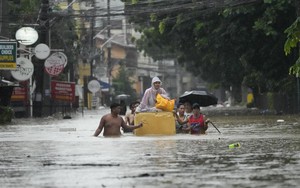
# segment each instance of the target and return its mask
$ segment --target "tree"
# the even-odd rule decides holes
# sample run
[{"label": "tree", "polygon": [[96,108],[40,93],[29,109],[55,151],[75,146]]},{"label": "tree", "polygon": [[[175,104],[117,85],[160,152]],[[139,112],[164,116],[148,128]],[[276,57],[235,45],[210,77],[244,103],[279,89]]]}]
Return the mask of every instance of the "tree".
[{"label": "tree", "polygon": [[115,95],[125,94],[130,95],[130,101],[134,101],[137,99],[136,95],[136,91],[132,88],[133,80],[132,82],[129,78],[130,76],[126,70],[125,66],[123,65],[121,65],[118,75],[112,80],[112,85],[115,90]]},{"label": "tree", "polygon": [[[293,64],[294,57],[286,57],[282,50],[285,39],[284,30],[292,23],[295,18],[295,8],[291,0],[242,1],[240,4],[235,4],[235,1],[228,1],[221,3],[221,1],[176,1],[169,3],[165,1],[153,2],[144,0],[128,5],[129,9],[127,12],[131,17],[131,21],[137,24],[137,29],[143,33],[143,37],[137,41],[138,47],[143,50],[149,55],[155,58],[164,57],[156,55],[158,51],[168,54],[177,54],[176,57],[180,63],[185,64],[195,75],[199,75],[205,80],[209,82],[216,83],[226,88],[232,86],[236,89],[235,98],[241,98],[239,88],[243,84],[254,89],[255,92],[276,91],[286,92],[287,87],[292,87],[290,83],[293,81],[288,74],[289,67]],[[131,15],[132,8],[135,12],[135,15]],[[141,14],[144,14],[149,17],[142,17]],[[138,12],[142,9],[143,13]]]},{"label": "tree", "polygon": [[[28,24],[31,25],[31,24],[35,24],[37,20],[38,11],[39,11],[40,0],[10,0],[9,2],[8,0],[9,10],[8,19],[11,24],[12,22],[13,29],[18,29],[21,27],[20,26]],[[11,34],[14,36],[13,34],[16,32],[12,31]]]},{"label": "tree", "polygon": [[[285,33],[287,33],[287,39],[285,44],[284,47],[285,54],[288,55],[292,52],[292,48],[294,48],[298,47],[300,39],[300,17],[298,17],[295,21],[290,27],[285,30]],[[300,53],[299,56],[294,65],[290,67],[289,72],[292,75],[300,76]]]}]

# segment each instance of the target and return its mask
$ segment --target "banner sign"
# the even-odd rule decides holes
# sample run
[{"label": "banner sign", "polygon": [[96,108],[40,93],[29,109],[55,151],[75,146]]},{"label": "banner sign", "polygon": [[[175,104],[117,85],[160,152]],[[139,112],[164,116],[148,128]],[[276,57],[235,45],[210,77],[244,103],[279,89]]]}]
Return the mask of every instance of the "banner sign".
[{"label": "banner sign", "polygon": [[54,100],[56,100],[70,102],[74,102],[75,100],[75,83],[73,82],[67,82],[55,81],[51,81],[51,98]]},{"label": "banner sign", "polygon": [[23,81],[25,82],[22,82],[20,87],[14,87],[13,92],[11,97],[11,101],[22,101],[26,102],[28,99],[28,81]]},{"label": "banner sign", "polygon": [[17,49],[17,42],[11,42],[7,41],[3,42],[1,40],[0,45],[0,70],[12,70],[16,69]]}]

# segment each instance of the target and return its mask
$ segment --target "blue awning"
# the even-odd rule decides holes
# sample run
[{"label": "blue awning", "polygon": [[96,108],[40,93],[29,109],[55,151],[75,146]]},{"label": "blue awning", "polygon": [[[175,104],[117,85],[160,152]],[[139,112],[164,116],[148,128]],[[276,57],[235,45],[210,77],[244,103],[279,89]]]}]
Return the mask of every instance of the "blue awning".
[{"label": "blue awning", "polygon": [[106,82],[104,82],[100,80],[99,81],[101,89],[106,89],[110,88],[110,84]]}]

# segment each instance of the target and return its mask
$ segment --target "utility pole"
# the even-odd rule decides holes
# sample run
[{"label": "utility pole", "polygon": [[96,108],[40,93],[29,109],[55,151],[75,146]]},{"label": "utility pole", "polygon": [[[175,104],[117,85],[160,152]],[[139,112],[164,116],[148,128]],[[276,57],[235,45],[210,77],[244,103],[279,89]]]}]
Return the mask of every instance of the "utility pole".
[{"label": "utility pole", "polygon": [[91,27],[90,25],[91,29],[90,42],[90,56],[89,54],[90,58],[90,79],[92,79],[93,75],[93,64],[94,58],[93,58],[95,50],[94,41],[93,39],[94,35],[95,19],[96,12],[95,7],[95,0],[92,0],[92,7],[94,7],[93,12],[92,10],[91,23]]},{"label": "utility pole", "polygon": [[[300,87],[299,83],[300,85],[299,80],[300,72],[299,72],[295,74],[297,75],[296,76],[297,82],[296,80],[297,86],[297,111],[299,115],[300,112]],[[296,0],[294,1],[297,13],[297,17],[300,17],[300,1],[298,0]],[[300,44],[298,41],[298,45],[299,57],[297,58],[300,58]]]},{"label": "utility pole", "polygon": [[[74,82],[75,78],[74,80],[74,62],[69,62],[69,80],[70,82]],[[72,5],[73,1],[72,0],[68,0],[68,8],[67,6],[68,15],[73,15],[73,10]]]},{"label": "utility pole", "polygon": [[[38,62],[35,66],[35,72],[34,70],[36,84],[35,97],[33,105],[34,109],[34,116],[36,116],[40,117],[44,115],[49,115],[43,113],[43,108],[45,105],[48,109],[49,107],[50,101],[50,79],[49,75],[45,74],[44,73],[44,61],[38,60],[42,62]],[[38,20],[40,28],[40,32],[39,41],[40,43],[49,44],[50,42],[48,38],[49,34],[49,0],[42,0],[41,3],[40,8],[40,12]]]},{"label": "utility pole", "polygon": [[[111,42],[109,42],[107,46],[107,61],[108,81],[110,86],[109,87],[109,95],[110,103],[112,102],[111,89],[111,84],[112,86],[111,79]],[[111,31],[110,14],[110,0],[107,0],[107,33],[108,41],[111,37]]]}]

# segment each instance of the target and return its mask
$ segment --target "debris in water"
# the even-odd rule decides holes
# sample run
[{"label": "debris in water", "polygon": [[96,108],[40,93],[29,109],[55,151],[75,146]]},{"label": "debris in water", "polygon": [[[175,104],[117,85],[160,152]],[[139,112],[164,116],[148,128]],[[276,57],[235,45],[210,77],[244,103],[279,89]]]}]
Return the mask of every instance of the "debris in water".
[{"label": "debris in water", "polygon": [[59,128],[59,131],[62,132],[76,131],[76,128]]},{"label": "debris in water", "polygon": [[236,148],[240,147],[240,143],[232,143],[234,144],[230,144],[229,147],[230,149],[235,148]]}]

